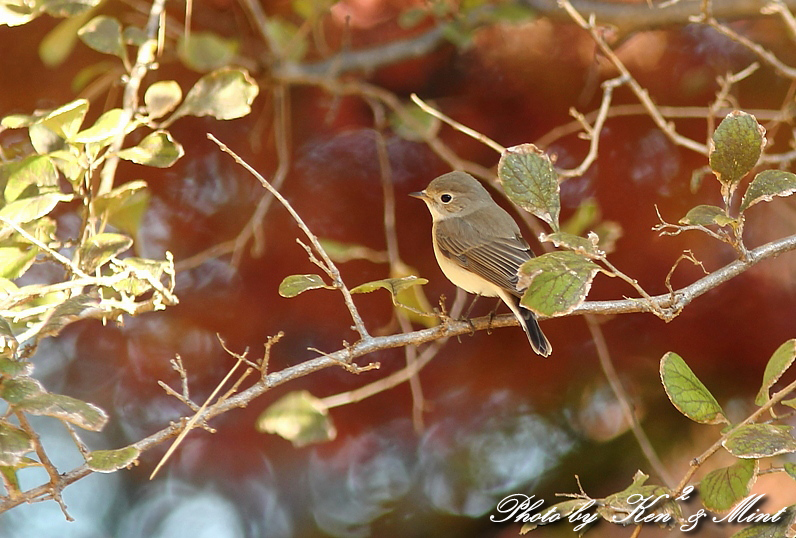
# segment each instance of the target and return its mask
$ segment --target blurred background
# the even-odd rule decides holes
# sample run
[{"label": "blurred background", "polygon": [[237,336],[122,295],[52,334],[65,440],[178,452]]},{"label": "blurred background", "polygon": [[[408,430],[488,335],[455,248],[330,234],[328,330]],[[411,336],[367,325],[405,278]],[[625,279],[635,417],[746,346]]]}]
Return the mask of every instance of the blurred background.
[{"label": "blurred background", "polygon": [[[541,322],[554,350],[547,360],[532,354],[520,328],[510,327],[450,339],[418,377],[421,396],[406,383],[330,412],[338,436],[332,441],[301,447],[255,429],[257,416],[286,393],[304,389],[320,399],[365,386],[407,366],[404,349],[382,351],[359,359],[382,367],[356,375],[333,367],[285,384],[209,423],[218,433],[194,430],[154,481],[147,478],[168,444],[143,454],[135,468],[110,474],[94,474],[65,489],[64,499],[75,521],[67,522],[53,501],[24,505],[0,515],[0,537],[42,537],[500,537],[517,536],[521,525],[490,522],[498,501],[514,492],[558,502],[555,493],[583,491],[596,498],[625,488],[639,468],[656,484],[663,481],[643,454],[600,367],[594,340],[582,316],[569,316]],[[279,296],[278,285],[286,275],[318,272],[294,238],[302,235],[284,208],[274,203],[256,224],[256,239],[235,253],[207,254],[208,249],[237,238],[265,193],[260,185],[205,137],[211,131],[269,179],[278,171],[275,100],[282,99],[288,125],[289,169],[280,190],[319,238],[371,248],[377,254],[338,264],[348,287],[389,276],[379,144],[387,150],[399,258],[430,282],[421,288],[433,307],[443,294],[449,308],[457,293],[437,267],[431,247],[430,217],[423,203],[406,196],[452,168],[431,146],[374,114],[364,89],[337,94],[319,82],[291,75],[263,40],[247,2],[211,0],[192,3],[192,32],[212,32],[236,44],[233,63],[247,67],[262,89],[250,115],[230,122],[186,116],[170,127],[187,155],[164,171],[121,162],[115,184],[144,178],[152,194],[135,243],[137,255],[159,257],[171,250],[178,266],[175,308],[125,319],[122,327],[83,320],[43,343],[33,358],[37,378],[50,390],[93,402],[111,415],[105,431],[84,436],[92,449],[122,447],[159,430],[190,411],[156,384],[180,385],[169,360],[181,355],[194,400],[202,402],[236,362],[220,346],[216,334],[234,351],[260,356],[267,337],[285,332],[270,354],[270,372],[302,362],[357,340],[340,293],[320,288],[290,299]],[[498,3],[506,12],[440,42],[429,51],[398,62],[317,74],[322,78],[375,87],[406,104],[412,92],[460,122],[507,146],[537,142],[564,169],[579,165],[589,147],[572,126],[571,107],[585,114],[600,107],[602,81],[617,75],[588,34],[564,18],[524,4]],[[693,424],[671,406],[660,384],[659,361],[668,350],[680,354],[736,421],[750,414],[767,359],[782,342],[794,336],[794,257],[767,261],[694,301],[670,324],[646,313],[597,318],[612,360],[643,427],[669,475],[678,483],[693,459],[719,438],[719,427]],[[644,114],[629,89],[618,88],[612,106],[630,106],[630,113],[610,115],[601,133],[598,159],[584,174],[561,183],[562,222],[586,218],[582,232],[597,228],[621,231],[609,260],[652,294],[666,293],[666,275],[686,248],[712,272],[736,258],[731,248],[696,231],[663,238],[651,229],[662,218],[674,223],[696,204],[720,204],[719,184],[710,175],[694,186],[691,175],[708,163],[705,156],[677,146]],[[711,28],[685,21],[663,25],[642,20],[609,36],[615,52],[658,105],[704,112],[676,123],[678,132],[705,144],[708,131],[705,116],[720,87],[716,79],[744,69],[757,59],[749,50]],[[296,2],[260,2],[265,17],[292,25],[308,48],[299,59],[305,66],[347,52],[413,40],[472,8],[464,1],[357,0]],[[78,42],[61,63],[46,66],[39,49],[62,20],[44,16],[26,25],[0,30],[0,116],[56,107],[82,95],[92,99],[92,115],[121,102],[120,66]],[[780,110],[792,110],[794,82],[765,66],[732,88],[728,100],[757,117],[772,132],[791,133],[791,120],[768,124]],[[793,203],[784,198],[748,210],[745,239],[750,248],[792,233],[796,220]],[[732,29],[771,49],[786,63],[796,61],[795,50],[780,19],[751,12],[725,21]],[[493,174],[499,156],[489,147],[443,125],[435,136],[462,161]],[[59,471],[83,463],[66,430],[54,419],[33,421]],[[400,332],[389,296],[381,291],[354,297],[372,334]],[[175,79],[186,90],[200,76],[171,52],[144,81]],[[104,2],[97,12],[115,15],[126,25],[145,23],[149,2]],[[796,501],[794,488],[777,486],[781,474],[762,477],[758,485],[771,493],[763,509],[770,513]],[[637,293],[625,283],[598,274],[588,299],[620,299]],[[185,3],[168,2],[166,40],[176,40],[184,31]],[[703,270],[686,261],[671,276],[675,289],[699,278]],[[25,131],[0,132],[4,151],[26,145]],[[590,536],[629,536],[633,529],[598,523]],[[573,527],[565,522],[533,531],[538,536],[570,536]],[[77,230],[81,222],[75,211],[59,213],[59,228]],[[736,529],[726,525],[702,525],[699,535],[728,536]],[[20,473],[24,488],[47,481],[42,470]],[[494,304],[482,299],[472,315],[487,315]],[[535,231],[524,226],[525,237],[541,253]],[[645,528],[642,536],[671,535],[668,531]],[[732,460],[720,453],[707,469]],[[48,279],[47,266],[29,278]],[[422,425],[412,408],[422,404]]]}]

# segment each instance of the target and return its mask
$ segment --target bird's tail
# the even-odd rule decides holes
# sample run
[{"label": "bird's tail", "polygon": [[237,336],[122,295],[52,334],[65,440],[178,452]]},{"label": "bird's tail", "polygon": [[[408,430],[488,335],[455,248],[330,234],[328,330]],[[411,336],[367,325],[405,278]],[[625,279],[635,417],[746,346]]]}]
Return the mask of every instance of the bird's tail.
[{"label": "bird's tail", "polygon": [[518,298],[505,292],[501,297],[508,305],[520,323],[534,351],[541,356],[546,357],[550,355],[552,351],[552,346],[542,331],[533,312],[521,306]]}]

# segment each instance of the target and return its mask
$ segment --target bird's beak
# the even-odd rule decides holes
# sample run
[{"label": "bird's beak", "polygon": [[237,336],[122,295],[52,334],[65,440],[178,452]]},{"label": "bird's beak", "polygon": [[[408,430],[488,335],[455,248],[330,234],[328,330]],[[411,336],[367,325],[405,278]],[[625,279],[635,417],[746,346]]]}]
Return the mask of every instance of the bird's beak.
[{"label": "bird's beak", "polygon": [[416,192],[413,192],[409,193],[409,196],[423,200],[428,200],[429,198],[425,191],[420,191]]}]

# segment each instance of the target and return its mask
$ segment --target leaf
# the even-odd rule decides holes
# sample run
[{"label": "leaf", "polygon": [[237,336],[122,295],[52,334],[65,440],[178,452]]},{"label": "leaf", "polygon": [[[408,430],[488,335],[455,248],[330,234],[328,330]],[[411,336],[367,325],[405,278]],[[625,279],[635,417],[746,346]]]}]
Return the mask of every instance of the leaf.
[{"label": "leaf", "polygon": [[581,237],[567,232],[556,232],[551,234],[542,234],[540,238],[540,242],[551,242],[558,248],[562,247],[590,258],[600,258],[606,255],[598,247],[598,236],[592,233],[588,238]]},{"label": "leaf", "polygon": [[[55,67],[62,64],[73,50],[78,38],[78,31],[90,17],[91,13],[88,8],[93,6],[85,6],[86,10],[81,13],[78,9],[73,10],[77,16],[57,15],[68,19],[62,21],[42,39],[38,48],[39,56],[44,64],[48,67]],[[59,5],[65,7],[74,4],[80,6],[79,2],[51,0],[42,2],[44,8],[52,15]]]},{"label": "leaf", "polygon": [[759,464],[757,459],[741,459],[733,465],[714,470],[707,474],[700,482],[699,491],[704,507],[710,511],[719,512],[725,512],[729,510],[748,495],[756,479]]},{"label": "leaf", "polygon": [[334,289],[334,287],[327,285],[319,275],[315,274],[305,274],[303,275],[291,275],[284,278],[279,287],[279,293],[282,297],[291,298],[309,290],[322,288],[329,289]]},{"label": "leaf", "polygon": [[259,91],[257,84],[250,76],[247,71],[239,68],[223,68],[203,76],[191,89],[180,106],[168,120],[172,121],[183,116],[190,115],[199,117],[209,115],[220,120],[228,120],[238,118],[249,114],[251,110],[251,104]]},{"label": "leaf", "polygon": [[175,80],[168,80],[166,81],[159,81],[154,83],[148,87],[144,95],[144,101],[147,113],[151,119],[157,119],[164,116],[176,108],[182,98],[182,91],[180,86]]},{"label": "leaf", "polygon": [[150,197],[146,182],[142,180],[134,180],[117,187],[105,194],[97,197],[92,200],[93,209],[95,214],[107,219],[110,224],[131,236],[136,236],[140,226],[141,221],[149,203]]},{"label": "leaf", "polygon": [[299,27],[287,20],[274,16],[268,18],[265,25],[265,29],[268,35],[268,41],[272,48],[272,54],[281,60],[285,60],[293,62],[298,62],[303,58],[307,51],[308,47],[306,38],[299,32]]},{"label": "leaf", "polygon": [[439,131],[442,122],[434,116],[430,115],[413,102],[409,102],[402,105],[399,113],[394,111],[389,114],[389,122],[392,129],[397,135],[406,140],[417,142],[423,142],[436,136]]},{"label": "leaf", "polygon": [[429,282],[427,279],[418,277],[413,275],[397,278],[390,278],[382,279],[361,284],[350,290],[351,293],[369,293],[381,288],[386,289],[394,298],[404,290],[417,285],[423,285]]},{"label": "leaf", "polygon": [[774,456],[780,454],[796,452],[796,441],[790,432],[792,426],[781,426],[769,424],[748,424],[741,426],[722,441],[723,447],[736,457],[743,458],[758,458]]},{"label": "leaf", "polygon": [[160,168],[171,167],[184,153],[183,147],[173,139],[170,133],[162,130],[158,130],[151,133],[144,138],[137,146],[120,150],[117,154],[120,158],[134,162],[138,164]]},{"label": "leaf", "polygon": [[24,399],[14,405],[29,414],[48,416],[71,423],[86,430],[95,431],[101,431],[108,419],[104,411],[91,404],[68,396],[48,393],[44,393]]},{"label": "leaf", "polygon": [[768,362],[764,373],[763,382],[755,400],[756,405],[761,406],[768,402],[770,398],[769,392],[771,388],[791,365],[796,357],[796,339],[790,339],[781,345],[772,355]]},{"label": "leaf", "polygon": [[92,126],[77,133],[71,140],[72,142],[83,143],[96,143],[104,146],[110,143],[119,134],[125,132],[131,132],[135,126],[135,122],[127,123],[122,122],[123,117],[123,113],[122,109],[115,108],[109,110],[102,114]]},{"label": "leaf", "polygon": [[89,453],[86,458],[87,465],[92,471],[104,473],[109,473],[129,466],[135,463],[140,454],[140,450],[133,446],[129,446],[123,448],[112,450],[96,450]]},{"label": "leaf", "polygon": [[58,170],[50,157],[45,155],[32,155],[22,160],[5,163],[0,167],[0,178],[6,178],[4,197],[6,202],[12,202],[16,200],[27,191],[32,188],[36,189],[34,194],[39,194],[49,189],[56,189],[58,185]]},{"label": "leaf", "polygon": [[20,403],[26,399],[35,397],[42,394],[46,393],[44,388],[36,379],[26,376],[9,379],[4,379],[0,380],[0,397],[12,405]]},{"label": "leaf", "polygon": [[0,420],[0,466],[16,466],[20,461],[24,455],[34,450],[33,442],[27,433],[21,429],[9,423],[4,420]]},{"label": "leaf", "polygon": [[353,260],[367,260],[376,263],[388,263],[389,259],[387,253],[383,251],[377,251],[359,244],[339,242],[329,239],[320,238],[319,241],[324,250],[333,262],[340,263],[344,263]]},{"label": "leaf", "polygon": [[83,42],[89,47],[99,52],[113,55],[125,58],[125,51],[122,36],[122,27],[118,20],[112,17],[101,15],[92,19],[78,31],[78,35]]},{"label": "leaf", "polygon": [[790,172],[779,170],[765,170],[755,176],[749,185],[742,199],[740,207],[740,211],[744,211],[750,207],[762,201],[770,201],[776,196],[784,197],[793,194],[796,190],[796,175]]},{"label": "leaf", "polygon": [[[4,362],[15,357],[19,344],[8,321],[4,318],[0,316],[0,375],[4,375]],[[13,363],[17,361],[9,361]]]},{"label": "leaf", "polygon": [[33,370],[32,364],[30,362],[18,360],[8,357],[0,358],[0,377],[12,378],[22,376],[29,376]]},{"label": "leaf", "polygon": [[735,188],[740,180],[757,164],[766,142],[765,137],[765,130],[756,120],[754,116],[741,111],[736,110],[729,113],[715,130],[709,144],[709,164],[722,185],[722,191],[726,200]]},{"label": "leaf", "polygon": [[724,210],[716,206],[708,205],[699,205],[689,210],[690,211],[678,222],[683,225],[704,226],[715,225],[726,226],[736,222],[736,220],[726,214]]},{"label": "leaf", "polygon": [[540,315],[548,317],[565,314],[572,311],[585,300],[595,274],[600,270],[599,266],[575,252],[559,251],[545,254],[527,261],[520,267],[518,288],[525,290],[521,301],[522,305]]},{"label": "leaf", "polygon": [[38,334],[39,338],[46,336],[55,336],[64,328],[68,325],[76,321],[85,317],[86,313],[99,308],[99,299],[95,292],[81,294],[65,300],[49,311],[46,320]]},{"label": "leaf", "polygon": [[308,391],[303,390],[289,393],[267,408],[257,420],[256,427],[259,432],[274,433],[292,442],[294,446],[299,447],[309,444],[331,440],[336,437],[336,430],[328,415],[328,410],[319,399],[311,395]]},{"label": "leaf", "polygon": [[178,44],[178,56],[188,68],[201,72],[206,72],[229,65],[233,60],[239,49],[239,42],[234,39],[228,39],[211,32],[191,32],[190,37],[186,39],[187,34],[182,35]]},{"label": "leaf", "polygon": [[783,464],[783,467],[786,472],[789,476],[795,480],[796,480],[796,463],[793,463],[787,462]]},{"label": "leaf", "polygon": [[39,219],[48,214],[54,209],[58,202],[71,200],[73,196],[59,193],[46,193],[41,195],[17,200],[0,209],[0,218],[18,225],[30,222]]},{"label": "leaf", "polygon": [[43,5],[47,13],[55,17],[73,17],[77,15],[88,13],[91,8],[98,6],[101,0],[46,0]]},{"label": "leaf", "polygon": [[0,247],[0,278],[9,279],[16,279],[23,275],[30,267],[33,263],[40,249],[31,244],[16,247]]},{"label": "leaf", "polygon": [[778,515],[777,521],[772,521],[760,523],[755,523],[744,529],[732,535],[732,538],[781,538],[789,536],[790,529],[796,519],[796,505],[792,505],[771,516]]},{"label": "leaf", "polygon": [[48,113],[35,123],[44,126],[61,138],[65,140],[71,139],[78,132],[88,110],[89,104],[86,99],[77,99],[58,108]]},{"label": "leaf", "polygon": [[91,237],[80,247],[79,252],[80,267],[87,273],[93,272],[96,268],[100,267],[113,257],[129,249],[133,245],[133,240],[129,237],[121,234],[111,233],[102,233]]},{"label": "leaf", "polygon": [[668,352],[663,357],[660,364],[660,373],[664,388],[671,402],[682,414],[694,421],[705,424],[729,423],[721,407],[713,396],[695,375],[680,356],[673,352]]},{"label": "leaf", "polygon": [[173,263],[169,260],[156,260],[134,257],[129,257],[121,260],[123,265],[135,270],[136,274],[131,278],[114,285],[114,289],[136,296],[140,295],[152,289],[152,285],[146,277],[139,274],[141,273],[147,273],[153,282],[159,282],[164,274],[174,274]]},{"label": "leaf", "polygon": [[542,152],[532,144],[523,144],[506,149],[501,156],[498,166],[498,176],[504,189],[511,200],[518,205],[548,223],[554,231],[559,231],[560,191],[557,175],[548,156]]}]

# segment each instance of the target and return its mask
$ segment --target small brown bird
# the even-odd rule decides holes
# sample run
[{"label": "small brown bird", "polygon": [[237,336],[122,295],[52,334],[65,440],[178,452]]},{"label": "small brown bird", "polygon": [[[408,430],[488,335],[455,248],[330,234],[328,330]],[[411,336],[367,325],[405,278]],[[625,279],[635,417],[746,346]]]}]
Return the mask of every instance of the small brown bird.
[{"label": "small brown bird", "polygon": [[426,202],[433,219],[432,236],[433,248],[440,268],[452,283],[470,293],[490,297],[499,297],[511,310],[523,328],[534,351],[541,356],[549,356],[553,348],[539,327],[535,314],[519,304],[522,290],[517,289],[519,267],[526,261],[532,258],[533,254],[528,244],[521,235],[519,227],[511,216],[495,202],[485,188],[469,174],[459,171],[454,171],[433,179],[424,191],[409,194]]}]

